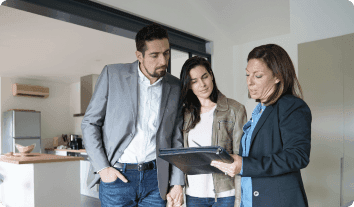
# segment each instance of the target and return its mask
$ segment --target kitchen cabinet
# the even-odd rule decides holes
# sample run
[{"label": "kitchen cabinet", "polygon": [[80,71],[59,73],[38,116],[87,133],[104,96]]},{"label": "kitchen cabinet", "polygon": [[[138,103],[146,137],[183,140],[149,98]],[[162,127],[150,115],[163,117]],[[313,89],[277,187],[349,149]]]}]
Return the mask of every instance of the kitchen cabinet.
[{"label": "kitchen cabinet", "polygon": [[90,162],[88,161],[88,157],[86,152],[84,151],[86,150],[60,150],[46,149],[47,154],[53,154],[63,156],[68,156],[83,157],[86,159],[80,161],[80,193],[83,195],[92,197],[97,198],[99,198],[99,185],[94,186],[93,188],[89,188],[86,181],[87,179],[90,166]]},{"label": "kitchen cabinet", "polygon": [[80,206],[81,201],[80,190],[80,175],[79,171],[80,167],[79,161],[83,159],[79,157],[67,157],[52,155],[35,153],[31,153],[31,157],[8,157],[4,155],[0,155],[0,173],[3,177],[3,181],[0,185],[0,200],[2,204],[6,206],[27,207],[43,207],[70,206],[75,207]]},{"label": "kitchen cabinet", "polygon": [[80,160],[80,192],[83,196],[84,195],[92,197],[99,198],[99,189],[98,185],[96,185],[92,188],[90,188],[87,186],[87,182],[86,182],[90,166],[90,162],[86,160],[82,160],[81,162]]}]

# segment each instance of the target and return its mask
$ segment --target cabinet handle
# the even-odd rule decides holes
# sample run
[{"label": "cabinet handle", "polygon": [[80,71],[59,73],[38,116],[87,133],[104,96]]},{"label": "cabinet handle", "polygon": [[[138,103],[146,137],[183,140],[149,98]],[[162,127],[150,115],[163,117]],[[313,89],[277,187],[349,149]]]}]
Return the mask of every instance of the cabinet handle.
[{"label": "cabinet handle", "polygon": [[342,193],[343,184],[342,186],[343,180],[343,173],[344,169],[343,171],[344,162],[344,158],[342,156],[340,159],[340,206],[344,205],[343,204],[343,191]]},{"label": "cabinet handle", "polygon": [[0,184],[2,184],[4,180],[4,177],[1,173],[0,175]]}]

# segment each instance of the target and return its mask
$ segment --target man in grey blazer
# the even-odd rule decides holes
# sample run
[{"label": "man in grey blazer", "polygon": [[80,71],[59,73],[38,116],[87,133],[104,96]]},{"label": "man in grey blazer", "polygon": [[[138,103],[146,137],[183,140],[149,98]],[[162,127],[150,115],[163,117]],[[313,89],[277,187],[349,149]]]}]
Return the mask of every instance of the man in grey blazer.
[{"label": "man in grey blazer", "polygon": [[181,106],[179,101],[180,93],[180,80],[166,72],[170,56],[170,49],[167,32],[164,28],[156,24],[152,24],[141,29],[136,35],[137,61],[132,63],[124,64],[114,64],[105,66],[96,83],[95,90],[82,122],[82,130],[85,147],[91,162],[91,166],[88,179],[89,186],[92,187],[96,184],[100,184],[99,195],[102,206],[166,206],[166,198],[174,206],[179,206],[183,204],[182,186],[184,185],[184,177],[183,172],[158,157],[159,148],[182,148],[183,144],[181,131],[182,127],[182,121]]}]

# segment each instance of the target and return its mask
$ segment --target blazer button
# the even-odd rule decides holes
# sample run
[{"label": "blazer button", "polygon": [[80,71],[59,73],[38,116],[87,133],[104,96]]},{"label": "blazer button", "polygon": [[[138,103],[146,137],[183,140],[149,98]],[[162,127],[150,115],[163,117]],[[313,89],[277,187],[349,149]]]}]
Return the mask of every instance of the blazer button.
[{"label": "blazer button", "polygon": [[258,191],[254,191],[253,195],[254,193],[254,196],[257,196],[255,197],[259,196],[259,192]]}]

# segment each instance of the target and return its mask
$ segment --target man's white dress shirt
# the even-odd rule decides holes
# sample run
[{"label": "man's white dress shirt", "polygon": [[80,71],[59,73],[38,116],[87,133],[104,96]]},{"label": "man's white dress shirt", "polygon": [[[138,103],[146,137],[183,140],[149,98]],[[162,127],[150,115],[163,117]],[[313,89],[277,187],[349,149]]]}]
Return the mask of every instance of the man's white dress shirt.
[{"label": "man's white dress shirt", "polygon": [[160,109],[161,102],[162,88],[162,77],[158,79],[155,83],[151,84],[149,79],[141,72],[139,65],[138,66],[138,101],[137,124],[137,129],[136,133],[131,142],[128,146],[124,151],[118,162],[123,163],[142,163],[150,161],[156,159],[156,136],[158,121],[158,117]]}]

